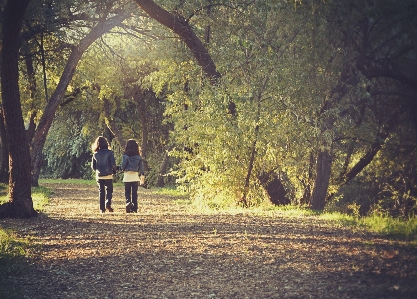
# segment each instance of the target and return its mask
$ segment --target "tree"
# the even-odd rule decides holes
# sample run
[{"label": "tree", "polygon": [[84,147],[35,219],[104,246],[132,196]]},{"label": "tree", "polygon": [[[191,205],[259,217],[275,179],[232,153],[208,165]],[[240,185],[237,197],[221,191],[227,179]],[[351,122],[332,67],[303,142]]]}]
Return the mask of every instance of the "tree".
[{"label": "tree", "polygon": [[[375,140],[365,152],[358,162],[349,169],[344,169],[340,183],[344,184],[351,180],[371,163],[373,159],[397,124],[399,119],[403,115],[405,110],[415,106],[415,94],[417,83],[417,77],[411,65],[417,66],[417,46],[415,42],[416,32],[410,24],[414,24],[417,10],[415,1],[404,1],[400,5],[391,1],[365,2],[364,8],[361,1],[351,1],[343,5],[331,2],[327,8],[329,13],[326,18],[327,24],[340,33],[339,48],[344,49],[344,58],[340,64],[341,68],[339,80],[334,86],[329,94],[329,99],[322,109],[323,121],[326,125],[326,130],[333,131],[337,117],[328,111],[338,111],[340,115],[349,114],[348,109],[342,108],[336,108],[346,99],[356,98],[350,101],[360,109],[363,103],[372,99],[380,104],[386,102],[392,107],[382,113],[387,117],[378,117],[382,124],[374,136]],[[317,162],[316,187],[310,203],[314,209],[323,209],[327,195],[327,188],[332,167],[333,146],[331,142],[323,145],[323,150],[318,153]],[[405,66],[406,60],[409,66]],[[346,15],[350,16],[347,20]]]},{"label": "tree", "polygon": [[18,63],[19,41],[21,28],[25,11],[29,3],[29,0],[17,0],[15,1],[8,1],[5,7],[2,30],[1,73],[3,113],[5,121],[5,126],[9,144],[9,202],[1,206],[0,215],[4,217],[29,218],[38,215],[34,209],[31,194],[30,153],[25,130],[20,102]]},{"label": "tree", "polygon": [[124,20],[130,16],[130,14],[126,12],[117,14],[109,17],[111,7],[112,3],[109,3],[109,6],[97,23],[86,36],[81,39],[77,45],[73,47],[57,86],[46,106],[35,131],[33,139],[31,144],[32,148],[32,185],[37,187],[40,172],[40,168],[42,164],[42,152],[48,132],[54,118],[54,116],[59,105],[63,100],[66,90],[75,72],[77,65],[85,51],[87,50],[90,45],[104,34],[114,27],[119,25]]}]

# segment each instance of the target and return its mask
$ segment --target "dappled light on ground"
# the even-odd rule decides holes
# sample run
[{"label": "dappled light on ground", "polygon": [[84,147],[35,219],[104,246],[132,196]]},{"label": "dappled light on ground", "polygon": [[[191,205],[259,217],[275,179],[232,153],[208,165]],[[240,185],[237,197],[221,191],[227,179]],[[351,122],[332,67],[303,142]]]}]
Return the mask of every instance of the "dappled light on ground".
[{"label": "dappled light on ground", "polygon": [[22,220],[6,219],[0,221],[3,227],[16,229],[21,236],[32,236],[39,245],[39,253],[32,262],[27,272],[13,278],[13,283],[21,289],[25,298],[59,298],[277,298],[417,298],[417,259],[415,251],[389,242],[376,236],[334,227],[328,223],[309,217],[295,219],[280,217],[260,217],[252,215],[200,214],[185,205],[174,204],[174,197],[154,195],[151,190],[139,189],[139,212],[135,214],[124,214],[123,187],[116,187],[113,206],[115,213],[98,214],[98,195],[95,187],[61,184],[47,185],[55,190],[51,203],[37,219]]}]

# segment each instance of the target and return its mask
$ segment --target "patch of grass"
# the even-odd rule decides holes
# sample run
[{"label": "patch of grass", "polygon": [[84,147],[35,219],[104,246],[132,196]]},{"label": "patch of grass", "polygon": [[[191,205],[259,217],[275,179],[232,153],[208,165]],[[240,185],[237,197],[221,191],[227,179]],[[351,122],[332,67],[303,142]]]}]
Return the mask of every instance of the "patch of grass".
[{"label": "patch of grass", "polygon": [[90,185],[96,185],[96,181],[94,180],[75,179],[40,179],[39,182],[40,186],[41,185],[44,183],[48,184],[49,183],[57,184],[61,183],[66,184],[70,183],[71,184]]},{"label": "patch of grass", "polygon": [[367,227],[369,230],[379,234],[389,236],[398,239],[403,240],[414,241],[417,245],[417,217],[413,217],[406,220],[391,217],[382,215],[374,215],[362,218],[363,225]]},{"label": "patch of grass", "polygon": [[407,219],[394,218],[387,215],[374,214],[369,216],[356,216],[335,212],[324,212],[318,215],[319,219],[327,220],[339,223],[343,225],[365,230],[376,233],[380,235],[387,236],[393,239],[408,241],[412,244],[417,245],[417,217],[411,217]]},{"label": "patch of grass", "polygon": [[0,229],[0,261],[3,262],[22,257],[26,255],[26,250],[29,246],[29,241],[25,239],[20,239],[15,236],[12,232]]},{"label": "patch of grass", "polygon": [[188,199],[189,197],[188,193],[178,190],[174,188],[154,188],[156,189],[152,189],[152,192],[156,194],[169,196],[184,199]]},{"label": "patch of grass", "polygon": [[[235,207],[222,208],[217,207],[214,209],[218,212],[237,213],[247,214],[248,213],[255,214],[259,216],[276,216],[294,218],[315,217],[319,219],[343,226],[376,233],[393,239],[405,241],[412,246],[417,247],[417,217],[415,216],[406,220],[398,218],[394,218],[386,215],[374,215],[362,217],[358,215],[351,215],[339,212],[319,211],[314,211],[306,207],[288,205],[282,206],[276,206],[269,203],[264,203],[259,206],[246,209]],[[207,213],[207,209],[213,209],[210,206],[198,207],[203,213]]]},{"label": "patch of grass", "polygon": [[7,231],[0,228],[0,298],[8,298],[12,299],[17,298],[22,298],[21,294],[19,289],[13,286],[13,283],[10,278],[17,275],[24,269],[24,260],[28,255],[28,250],[34,245],[27,239],[18,238],[15,234],[10,231]]},{"label": "patch of grass", "polygon": [[[44,206],[48,204],[49,203],[49,199],[52,193],[53,192],[46,187],[32,187],[31,192],[33,204],[34,209],[38,211],[42,211]],[[0,205],[9,201],[8,194],[8,186],[4,184],[0,184]]]},{"label": "patch of grass", "polygon": [[32,197],[34,209],[38,211],[42,211],[44,206],[45,206],[49,203],[49,199],[53,192],[49,189],[46,187],[39,186],[41,187],[32,187]]},{"label": "patch of grass", "polygon": [[[96,186],[97,184],[97,182],[93,179],[89,180],[79,179],[40,179],[39,182],[40,185],[45,184],[70,184],[83,185]],[[113,181],[114,186],[123,186],[123,182],[120,180],[116,180],[118,181]]]}]

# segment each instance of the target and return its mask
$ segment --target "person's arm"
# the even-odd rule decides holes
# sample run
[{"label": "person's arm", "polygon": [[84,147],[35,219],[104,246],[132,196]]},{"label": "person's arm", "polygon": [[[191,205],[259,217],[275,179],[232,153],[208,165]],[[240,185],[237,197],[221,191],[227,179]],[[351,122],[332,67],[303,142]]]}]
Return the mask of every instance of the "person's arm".
[{"label": "person's arm", "polygon": [[127,165],[127,162],[128,160],[126,155],[123,155],[122,158],[122,163],[120,167],[122,171],[124,171]]},{"label": "person's arm", "polygon": [[142,157],[140,157],[139,164],[139,171],[140,175],[144,176],[144,172],[143,161]]},{"label": "person's arm", "polygon": [[95,161],[94,156],[93,154],[91,165],[92,170],[94,170],[95,172],[96,168],[96,159]]},{"label": "person's arm", "polygon": [[114,154],[112,151],[109,157],[109,162],[111,166],[112,170],[113,168],[113,173],[116,173],[117,172],[117,168],[115,160]]}]

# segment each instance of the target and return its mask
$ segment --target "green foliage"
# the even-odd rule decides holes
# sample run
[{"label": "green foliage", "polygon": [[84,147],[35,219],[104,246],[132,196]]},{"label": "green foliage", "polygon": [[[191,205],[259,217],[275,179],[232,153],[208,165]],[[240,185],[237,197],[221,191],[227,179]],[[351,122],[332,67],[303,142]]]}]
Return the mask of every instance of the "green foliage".
[{"label": "green foliage", "polygon": [[[160,1],[160,5],[185,17],[199,38],[206,41],[206,29],[210,26],[210,38],[205,43],[222,77],[216,84],[205,78],[188,48],[168,30],[155,21],[143,16],[129,19],[121,32],[117,28],[88,49],[67,91],[68,101],[56,119],[45,146],[45,165],[41,175],[53,178],[91,178],[89,146],[98,134],[109,137],[119,163],[123,149],[117,146],[109,127],[114,123],[125,139],[132,138],[140,140],[146,132],[148,136],[146,159],[150,169],[146,176],[147,185],[155,185],[159,175],[162,158],[167,148],[173,148],[165,182],[190,192],[202,205],[219,209],[238,204],[245,194],[249,206],[260,207],[268,196],[259,180],[260,174],[277,172],[293,204],[304,204],[316,178],[316,156],[321,151],[331,151],[333,164],[328,194],[333,196],[328,208],[357,216],[377,211],[405,219],[416,212],[415,143],[415,129],[410,126],[413,115],[402,114],[400,107],[408,100],[400,94],[414,94],[393,79],[370,78],[366,73],[367,68],[391,57],[397,57],[394,69],[403,70],[405,77],[413,77],[412,67],[416,53],[408,51],[415,36],[413,10],[407,8],[411,2],[377,1],[378,5],[368,6],[362,0],[338,1],[284,1],[215,2],[208,12],[206,3],[199,1]],[[33,7],[33,18],[50,29],[43,41],[48,49],[77,42],[83,35],[72,26],[63,28],[54,23],[50,13],[66,17],[69,11],[84,12],[98,17],[104,8],[77,1],[63,1],[55,8]],[[372,162],[351,184],[343,186],[343,175],[363,158],[378,139],[386,144]],[[50,93],[55,87],[69,50],[65,48],[58,57],[52,50],[47,52],[47,86]],[[44,108],[43,92],[38,89],[34,97],[29,96],[28,82],[21,80],[25,114]],[[386,140],[381,134],[398,113],[399,121]],[[31,41],[25,46],[25,53],[39,53],[39,44]],[[37,86],[41,86],[43,76],[41,67],[36,67]],[[237,115],[228,115],[228,106],[232,101],[236,106]],[[370,59],[361,69],[359,58]],[[363,23],[369,22],[369,32],[363,29]],[[145,105],[144,114],[138,108]],[[23,74],[26,65],[21,63]],[[384,30],[389,23],[391,30]],[[392,97],[399,90],[404,91]]]},{"label": "green foliage", "polygon": [[91,169],[89,164],[91,160],[91,151],[90,147],[94,137],[86,135],[83,130],[83,126],[86,121],[83,114],[79,112],[72,111],[72,114],[64,113],[57,116],[47,137],[43,153],[45,158],[44,166],[42,169],[41,176],[47,178],[82,178],[87,179],[91,178]]}]

